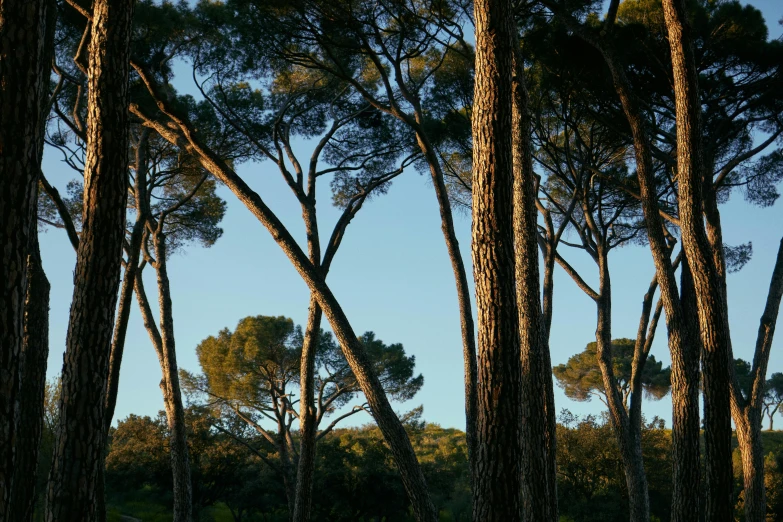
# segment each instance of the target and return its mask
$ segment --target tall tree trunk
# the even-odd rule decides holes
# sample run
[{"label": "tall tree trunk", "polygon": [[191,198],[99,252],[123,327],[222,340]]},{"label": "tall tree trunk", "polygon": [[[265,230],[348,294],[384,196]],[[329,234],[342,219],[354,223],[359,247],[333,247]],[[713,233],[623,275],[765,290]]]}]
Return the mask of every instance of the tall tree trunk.
[{"label": "tall tree trunk", "polygon": [[299,416],[300,428],[300,447],[296,481],[295,502],[292,518],[294,522],[306,522],[310,520],[311,512],[313,478],[315,466],[316,438],[317,423],[314,402],[314,383],[315,357],[319,341],[320,327],[322,312],[315,296],[311,295],[300,365],[300,412]]},{"label": "tall tree trunk", "polygon": [[112,422],[116,406],[120,375],[121,363],[123,355],[132,300],[144,231],[149,210],[147,202],[147,176],[149,139],[150,133],[149,129],[143,129],[136,148],[135,161],[135,185],[134,190],[136,202],[136,221],[132,230],[127,253],[128,257],[123,278],[114,330],[109,363],[109,371],[106,398],[106,427],[107,433]]},{"label": "tall tree trunk", "polygon": [[[766,493],[764,481],[764,456],[761,441],[763,398],[765,391],[767,367],[781,302],[783,298],[783,238],[779,247],[775,265],[773,271],[764,311],[761,317],[754,354],[753,367],[753,383],[748,397],[743,397],[736,379],[732,382],[732,412],[737,430],[737,438],[742,458],[745,520],[749,522],[763,522],[766,518]],[[770,430],[772,427],[772,418],[770,414]]]},{"label": "tall tree trunk", "polygon": [[716,522],[733,520],[733,483],[731,437],[730,387],[726,385],[732,381],[732,359],[724,289],[704,225],[702,188],[704,173],[701,142],[699,85],[685,4],[684,0],[662,0],[672,59],[676,113],[677,141],[677,174],[680,224],[683,247],[686,253],[693,280],[698,309],[699,327],[702,343],[704,403],[706,482],[707,499],[705,513],[708,520]]},{"label": "tall tree trunk", "polygon": [[404,427],[394,411],[367,354],[340,305],[316,267],[312,264],[291,235],[259,195],[255,192],[218,156],[202,143],[191,124],[165,102],[149,74],[137,64],[133,64],[159,106],[178,128],[177,134],[170,128],[148,119],[138,106],[132,106],[131,111],[144,120],[145,125],[152,127],[164,138],[196,155],[203,167],[224,183],[267,229],[289,259],[294,267],[316,297],[339,342],[344,355],[367,400],[373,415],[390,448],[417,520],[422,521],[437,521],[437,513],[430,498],[423,473]]},{"label": "tall tree trunk", "polygon": [[[597,327],[596,331],[597,355],[613,428],[617,439],[626,480],[629,504],[629,518],[631,522],[648,522],[650,518],[650,511],[647,479],[642,456],[640,429],[641,417],[635,418],[636,425],[631,425],[631,420],[620,393],[613,366],[611,314],[612,310],[611,282],[608,263],[608,253],[605,245],[598,245],[599,269],[599,296],[596,302],[597,312]],[[642,390],[636,389],[632,392],[639,395]]]},{"label": "tall tree trunk", "polygon": [[[294,505],[291,513],[293,522],[308,522],[311,516],[312,490],[315,465],[317,421],[316,415],[314,387],[315,361],[319,340],[322,317],[322,311],[315,295],[311,293],[300,363],[300,412],[299,416],[300,434],[300,449],[295,482]],[[313,267],[317,267],[321,275],[325,280],[329,266],[322,267],[320,241],[316,211],[316,184],[315,165],[311,163],[311,168],[308,177],[308,196],[302,203],[302,208],[308,247],[308,255]]]},{"label": "tall tree trunk", "polygon": [[105,394],[115,308],[119,283],[127,197],[128,95],[129,44],[134,0],[95,0],[89,50],[87,149],[85,168],[83,229],[77,256],[74,293],[70,316],[63,373],[59,425],[48,492],[46,520],[50,522],[87,522],[98,519],[97,512],[100,472],[104,459],[105,437]]},{"label": "tall tree trunk", "polygon": [[519,325],[515,280],[512,120],[513,18],[510,2],[503,0],[477,0],[474,5],[476,28],[476,63],[473,117],[473,210],[472,250],[478,321],[478,363],[476,449],[475,460],[476,472],[473,495],[473,521],[521,521],[521,448],[519,431],[521,384]]},{"label": "tall tree trunk", "polygon": [[475,329],[467,275],[454,226],[451,206],[442,168],[435,150],[423,129],[424,119],[421,109],[417,107],[416,115],[417,129],[417,141],[428,163],[438,203],[441,220],[441,227],[454,276],[457,294],[463,349],[466,437],[471,482],[474,480],[477,406],[477,359]]},{"label": "tall tree trunk", "polygon": [[698,402],[699,371],[698,333],[686,318],[680,298],[660,215],[652,159],[652,153],[646,124],[624,71],[609,44],[598,39],[577,22],[560,12],[555,4],[547,1],[547,6],[555,10],[575,34],[598,50],[603,56],[612,76],[614,86],[631,130],[642,204],[651,252],[661,292],[661,299],[666,316],[672,365],[672,445],[673,468],[672,522],[689,522],[700,519],[699,496],[693,493],[700,491],[700,432]]},{"label": "tall tree trunk", "polygon": [[162,380],[160,385],[163,395],[170,435],[169,444],[173,478],[173,522],[191,522],[193,501],[189,452],[187,442],[187,431],[176,357],[172,303],[167,267],[166,235],[158,230],[153,236],[156,260],[155,268],[157,276],[160,316],[161,349],[158,354],[162,373]]},{"label": "tall tree trunk", "polygon": [[20,374],[24,337],[24,324],[25,294],[27,290],[27,263],[30,244],[31,227],[36,226],[34,218],[36,189],[40,166],[42,101],[48,91],[48,62],[45,55],[45,39],[48,1],[44,0],[3,0],[0,5],[0,224],[0,282],[2,286],[0,306],[0,522],[13,520],[9,514],[13,474],[15,466],[15,439],[19,414]]},{"label": "tall tree trunk", "polygon": [[9,520],[16,522],[32,522],[36,491],[38,458],[44,419],[44,394],[49,346],[49,299],[50,285],[42,267],[37,235],[37,231],[33,229],[31,251],[28,257],[27,295],[25,305],[23,364],[23,371],[20,395],[21,412],[16,439],[16,458]]},{"label": "tall tree trunk", "polygon": [[536,195],[537,186],[532,164],[531,129],[528,98],[521,55],[516,34],[512,32],[513,71],[512,118],[513,166],[513,230],[514,234],[516,295],[520,344],[521,380],[521,413],[520,418],[522,502],[523,519],[527,521],[558,521],[555,454],[555,419],[551,361],[548,342],[545,338],[540,297]]}]

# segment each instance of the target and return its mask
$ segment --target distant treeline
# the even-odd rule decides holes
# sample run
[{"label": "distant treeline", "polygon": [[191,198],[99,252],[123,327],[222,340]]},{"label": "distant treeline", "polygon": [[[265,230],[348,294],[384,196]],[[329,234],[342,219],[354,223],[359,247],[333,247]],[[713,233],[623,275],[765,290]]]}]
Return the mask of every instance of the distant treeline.
[{"label": "distant treeline", "polygon": [[[279,457],[271,446],[259,438],[245,447],[230,435],[213,428],[215,419],[191,408],[187,416],[189,448],[191,452],[195,519],[204,522],[283,522],[290,519],[284,486],[277,465]],[[334,430],[318,444],[314,490],[313,521],[414,521],[405,491],[390,452],[377,426]],[[561,521],[598,522],[626,522],[628,509],[627,491],[617,442],[604,416],[577,416],[563,409],[558,422],[558,492]],[[109,521],[119,521],[121,515],[139,518],[146,522],[167,522],[172,520],[172,481],[167,422],[162,412],[157,418],[130,415],[111,431],[105,478]],[[443,521],[467,521],[471,519],[470,489],[465,437],[462,431],[428,423],[413,415],[406,421],[407,430],[431,488],[431,494]],[[671,436],[663,421],[656,418],[644,423],[642,445],[648,478],[653,520],[670,521],[671,491]],[[783,520],[783,431],[763,432],[769,520]],[[736,448],[734,458],[737,521],[742,513],[741,459]],[[46,434],[42,459],[51,457],[51,434]],[[48,466],[42,464],[38,483],[45,483]]]}]

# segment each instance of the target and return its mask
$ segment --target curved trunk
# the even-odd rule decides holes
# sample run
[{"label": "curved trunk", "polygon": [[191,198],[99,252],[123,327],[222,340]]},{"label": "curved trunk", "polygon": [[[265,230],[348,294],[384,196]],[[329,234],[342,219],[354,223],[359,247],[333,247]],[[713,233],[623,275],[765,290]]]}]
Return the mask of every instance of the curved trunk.
[{"label": "curved trunk", "polygon": [[128,101],[128,53],[134,0],[99,0],[94,3],[90,46],[87,139],[84,192],[84,223],[77,256],[74,288],[63,369],[59,427],[48,491],[46,521],[51,522],[87,522],[96,520],[100,474],[104,459],[105,435],[105,392],[114,315],[119,284],[127,193]]},{"label": "curved trunk", "polygon": [[38,458],[44,419],[44,396],[47,362],[49,350],[49,299],[50,285],[42,267],[38,243],[37,233],[33,229],[32,234],[33,242],[27,264],[28,280],[24,328],[23,369],[20,397],[21,410],[16,441],[16,462],[14,471],[10,515],[9,520],[16,522],[32,522],[36,493]]},{"label": "curved trunk", "polygon": [[0,522],[10,521],[10,506],[12,482],[15,466],[14,438],[19,416],[20,373],[24,338],[24,307],[27,287],[27,263],[30,246],[31,227],[35,226],[34,214],[36,188],[40,166],[42,101],[48,90],[48,64],[45,56],[46,0],[4,0],[0,5],[0,131],[0,405]]},{"label": "curved trunk", "polygon": [[173,481],[173,522],[190,522],[192,518],[192,490],[190,464],[185,417],[180,387],[176,357],[172,303],[167,268],[166,236],[160,232],[155,234],[153,239],[157,261],[155,265],[159,296],[161,345],[161,349],[158,353],[163,377],[160,385],[163,395],[170,435],[169,449],[171,458]]},{"label": "curved trunk", "polygon": [[521,449],[519,432],[521,377],[518,313],[515,281],[512,120],[513,20],[510,3],[505,0],[479,0],[474,3],[476,42],[475,102],[472,121],[473,143],[473,208],[472,247],[478,323],[478,354],[477,413],[473,521],[519,521],[522,515],[521,480]]},{"label": "curved trunk", "polygon": [[544,327],[540,298],[537,233],[536,182],[532,162],[532,150],[530,140],[530,120],[524,71],[516,37],[513,37],[512,141],[513,145],[513,224],[514,231],[516,296],[519,323],[521,376],[521,397],[520,434],[521,444],[523,521],[557,521],[557,490],[556,486],[554,397],[548,339],[544,338]]}]

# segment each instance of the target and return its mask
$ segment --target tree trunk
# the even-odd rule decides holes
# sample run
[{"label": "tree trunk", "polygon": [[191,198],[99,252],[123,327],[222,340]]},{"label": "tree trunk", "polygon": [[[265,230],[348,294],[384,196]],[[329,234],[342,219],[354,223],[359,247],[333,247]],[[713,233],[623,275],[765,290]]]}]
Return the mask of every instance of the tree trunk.
[{"label": "tree trunk", "polygon": [[32,230],[32,243],[27,266],[27,296],[25,306],[23,365],[23,374],[19,401],[22,406],[16,439],[16,458],[9,520],[16,522],[32,522],[36,495],[38,457],[44,419],[44,394],[49,346],[49,299],[50,285],[42,267],[36,230]]},{"label": "tree trunk", "polygon": [[173,479],[173,522],[192,522],[192,492],[190,462],[187,441],[187,432],[176,358],[172,302],[167,267],[166,235],[158,231],[153,237],[156,260],[155,268],[157,276],[160,314],[161,349],[158,354],[162,373],[161,387],[170,432],[169,447],[171,459]]},{"label": "tree trunk", "polygon": [[642,204],[650,247],[661,293],[661,298],[666,315],[670,351],[672,360],[672,447],[673,467],[672,522],[689,522],[700,519],[699,496],[693,493],[700,491],[700,431],[698,406],[699,364],[698,334],[684,316],[683,305],[679,297],[676,280],[663,230],[664,226],[660,215],[652,159],[652,154],[646,124],[625,74],[612,49],[578,24],[566,16],[565,21],[570,29],[586,42],[596,48],[603,56],[612,76],[614,85],[631,130]]},{"label": "tree trunk", "polygon": [[307,323],[305,331],[300,368],[300,447],[296,483],[295,503],[293,513],[293,522],[306,522],[310,520],[311,512],[313,477],[315,467],[316,433],[317,428],[316,413],[314,406],[314,374],[316,350],[318,346],[322,311],[315,297],[311,295]]},{"label": "tree trunk", "polygon": [[87,139],[84,192],[84,223],[77,256],[74,291],[70,317],[62,379],[62,397],[60,403],[60,419],[49,487],[46,520],[50,522],[82,522],[96,520],[100,474],[104,459],[105,435],[105,394],[114,315],[119,283],[127,197],[128,95],[129,44],[134,0],[97,0],[94,5],[89,53],[89,76]]},{"label": "tree trunk", "polygon": [[663,0],[663,8],[672,58],[676,112],[677,140],[677,172],[679,208],[683,247],[687,255],[695,290],[703,352],[703,372],[706,480],[707,499],[705,513],[708,520],[716,522],[733,520],[733,485],[731,435],[730,387],[726,385],[732,381],[732,358],[729,340],[729,329],[722,283],[704,227],[702,188],[704,172],[701,143],[699,86],[685,4],[682,0]]},{"label": "tree trunk", "polygon": [[475,460],[476,472],[473,495],[473,521],[521,521],[521,448],[519,432],[521,381],[519,326],[515,279],[512,121],[511,117],[514,25],[510,2],[503,0],[477,0],[474,5],[476,28],[476,63],[473,117],[473,204],[472,250],[478,321],[478,362],[476,448]]},{"label": "tree trunk", "polygon": [[268,230],[317,299],[339,342],[347,361],[367,399],[373,415],[389,446],[399,470],[416,518],[420,522],[437,520],[437,513],[431,501],[424,476],[404,427],[391,406],[364,348],[356,335],[339,303],[317,269],[309,260],[288,231],[260,197],[226,164],[212,151],[203,144],[190,124],[165,103],[152,80],[143,68],[134,64],[159,106],[179,128],[180,135],[172,133],[171,129],[145,118],[138,107],[132,106],[131,111],[145,120],[145,125],[153,127],[160,135],[175,145],[181,145],[198,158],[204,168],[225,184]]},{"label": "tree trunk", "polygon": [[[597,325],[596,334],[598,363],[601,373],[613,428],[618,441],[626,482],[629,504],[629,521],[634,522],[648,522],[650,518],[650,511],[647,479],[642,456],[640,416],[635,418],[635,425],[631,425],[631,419],[620,394],[613,367],[611,314],[612,310],[611,283],[608,262],[608,253],[605,245],[598,245],[599,273],[599,296],[596,302],[597,312]],[[642,390],[637,388],[633,393],[640,394]]]},{"label": "tree trunk", "polygon": [[106,428],[107,432],[113,420],[117,398],[121,365],[123,355],[136,275],[138,268],[141,247],[148,214],[147,189],[148,148],[150,131],[144,128],[136,148],[135,169],[136,176],[134,189],[136,201],[136,221],[132,230],[127,254],[128,256],[122,284],[110,355],[106,402]]},{"label": "tree trunk", "polygon": [[34,217],[36,188],[40,166],[42,100],[48,91],[48,65],[45,54],[45,37],[48,1],[44,0],[3,0],[0,4],[0,123],[0,227],[0,282],[2,286],[0,306],[0,522],[11,521],[9,513],[13,473],[15,468],[15,439],[19,414],[20,374],[24,337],[24,307],[27,287],[27,262],[30,249],[31,227],[36,227]]},{"label": "tree trunk", "polygon": [[[753,384],[748,397],[743,397],[735,378],[732,384],[732,412],[737,430],[737,438],[742,457],[745,504],[745,520],[749,522],[763,522],[766,518],[766,494],[764,480],[764,455],[761,443],[761,431],[763,400],[765,391],[767,367],[781,302],[783,298],[783,240],[782,238],[773,271],[764,311],[760,320],[753,362]],[[770,415],[770,431],[772,428],[772,418],[777,408]]]},{"label": "tree trunk", "polygon": [[537,233],[536,181],[532,163],[531,130],[528,100],[521,55],[516,35],[512,33],[513,70],[512,119],[513,163],[513,229],[514,233],[516,296],[520,337],[521,393],[520,437],[522,445],[521,461],[522,469],[522,514],[525,521],[558,521],[557,506],[554,394],[548,340],[543,337],[544,329],[540,298]]},{"label": "tree trunk", "polygon": [[744,510],[746,522],[764,522],[766,518],[766,493],[764,479],[764,456],[761,438],[761,418],[756,411],[749,409],[744,412],[743,418],[738,419],[735,415],[736,433],[741,455],[744,496]]},{"label": "tree trunk", "polygon": [[441,220],[441,227],[455,279],[459,312],[463,349],[466,433],[466,438],[471,481],[474,480],[476,433],[477,397],[476,393],[477,379],[477,358],[474,321],[466,271],[459,247],[459,243],[454,228],[452,212],[447,188],[444,181],[444,175],[437,155],[427,136],[422,129],[424,120],[419,109],[416,113],[417,129],[417,141],[428,163],[438,202]]}]

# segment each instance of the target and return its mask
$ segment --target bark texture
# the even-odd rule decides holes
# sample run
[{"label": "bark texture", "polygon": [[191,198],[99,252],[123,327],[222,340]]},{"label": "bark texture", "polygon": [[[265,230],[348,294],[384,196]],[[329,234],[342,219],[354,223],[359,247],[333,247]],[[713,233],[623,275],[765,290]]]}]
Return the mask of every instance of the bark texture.
[{"label": "bark texture", "polygon": [[724,283],[720,274],[722,270],[722,256],[715,257],[716,251],[711,247],[705,228],[702,189],[706,173],[703,167],[700,121],[700,107],[698,78],[686,10],[686,3],[682,0],[663,0],[662,4],[671,52],[674,82],[677,137],[677,171],[679,210],[683,247],[689,262],[698,308],[698,321],[703,351],[705,450],[707,500],[705,510],[707,519],[715,522],[730,521],[733,517],[733,486],[731,436],[730,387],[726,385],[733,380],[731,350]]},{"label": "bark texture", "polygon": [[523,521],[558,521],[557,506],[554,394],[548,336],[545,338],[540,296],[536,200],[537,184],[532,162],[532,151],[530,139],[531,127],[528,96],[518,39],[513,37],[513,101],[512,124],[513,154],[513,229],[516,254],[515,259],[516,299],[518,306],[521,367],[521,401],[520,430],[521,448]]},{"label": "bark texture", "polygon": [[3,0],[0,4],[0,227],[0,333],[0,521],[10,521],[10,506],[13,470],[15,466],[15,442],[18,419],[22,352],[24,339],[25,294],[27,289],[27,267],[31,230],[35,226],[34,217],[36,187],[40,165],[41,117],[42,100],[48,89],[47,63],[45,58],[46,0]]},{"label": "bark texture", "polygon": [[19,401],[21,408],[16,439],[16,458],[9,520],[16,522],[32,522],[36,495],[38,458],[44,419],[44,394],[49,346],[49,301],[50,285],[42,267],[37,235],[33,229],[31,251],[28,257],[27,269],[28,275],[25,308],[23,362],[22,380]]},{"label": "bark texture", "polygon": [[472,127],[473,137],[473,201],[472,250],[478,322],[478,365],[475,467],[476,474],[473,486],[473,520],[477,522],[522,520],[521,448],[519,432],[521,382],[519,324],[515,280],[512,118],[512,81],[514,42],[514,20],[510,2],[503,0],[478,0],[474,5],[476,36],[476,63]]},{"label": "bark texture", "polygon": [[128,101],[129,44],[134,0],[98,0],[94,4],[89,52],[87,151],[85,167],[83,228],[77,256],[74,291],[69,323],[62,379],[62,397],[60,403],[60,419],[47,498],[46,521],[51,522],[83,522],[99,518],[97,496],[102,490],[99,485],[104,458],[105,436],[105,393],[115,308],[119,283],[127,197]]},{"label": "bark texture", "polygon": [[764,455],[761,443],[761,431],[764,388],[766,380],[767,367],[783,292],[783,240],[781,240],[772,275],[765,308],[760,320],[753,361],[753,382],[748,396],[743,396],[736,379],[732,381],[732,412],[736,428],[737,438],[742,460],[745,520],[749,522],[764,522],[766,518],[766,490],[764,482]]},{"label": "bark texture", "polygon": [[390,448],[401,475],[402,481],[412,505],[414,515],[418,521],[437,521],[437,512],[431,501],[424,476],[404,427],[395,413],[364,349],[337,300],[322,277],[288,231],[260,197],[223,161],[201,141],[192,126],[164,102],[151,78],[140,65],[134,65],[157,103],[178,130],[150,120],[137,106],[131,106],[132,112],[144,120],[145,125],[152,127],[164,138],[196,155],[203,167],[224,183],[268,230],[317,299],[339,342],[347,361],[368,401],[374,417]]},{"label": "bark texture", "polygon": [[[631,131],[643,210],[651,252],[661,293],[661,301],[666,314],[669,346],[672,362],[672,450],[673,464],[672,522],[690,522],[700,518],[699,495],[693,493],[700,491],[700,433],[698,396],[699,392],[699,337],[692,321],[687,320],[679,293],[664,231],[664,226],[659,209],[648,127],[621,64],[615,55],[610,43],[602,40],[567,15],[562,14],[555,3],[545,1],[546,5],[560,15],[574,33],[601,53],[611,73],[613,82]],[[686,260],[682,259],[684,274],[687,268]]]}]

